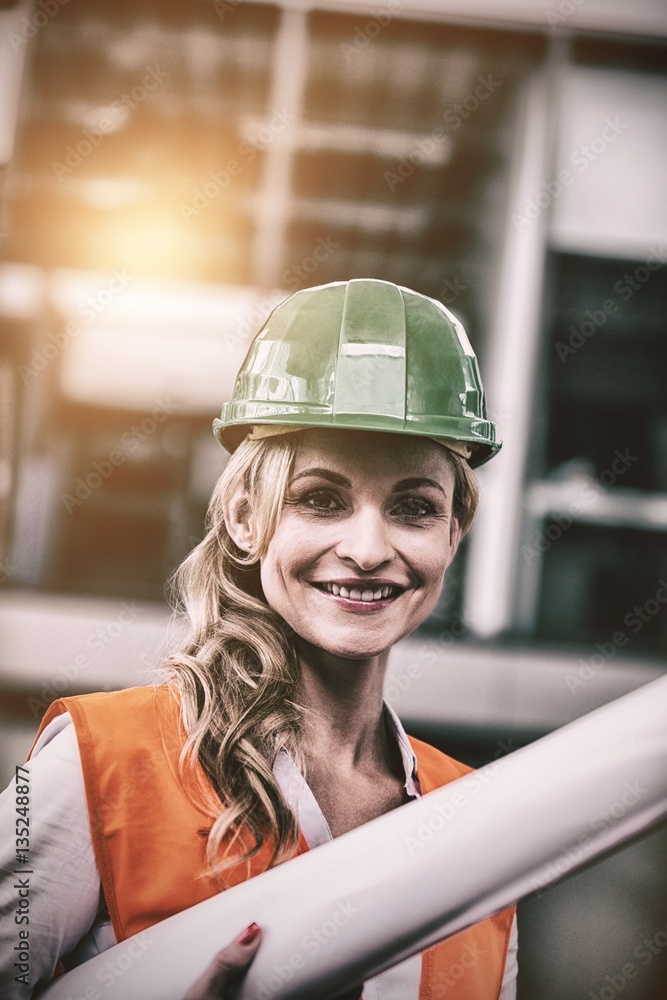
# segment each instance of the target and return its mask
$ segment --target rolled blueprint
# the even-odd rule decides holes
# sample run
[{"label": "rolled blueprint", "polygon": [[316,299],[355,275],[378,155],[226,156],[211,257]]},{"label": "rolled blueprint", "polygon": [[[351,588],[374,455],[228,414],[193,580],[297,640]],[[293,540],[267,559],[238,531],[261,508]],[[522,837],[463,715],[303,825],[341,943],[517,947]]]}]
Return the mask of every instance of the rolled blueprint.
[{"label": "rolled blueprint", "polygon": [[60,978],[43,992],[39,1000],[67,1000],[90,996],[92,987],[103,1000],[180,1000],[220,948],[254,920],[263,928],[263,943],[238,993],[240,1000],[325,1000],[534,892],[539,891],[598,856],[618,846],[667,816],[667,680],[665,676],[599,709],[516,752],[272,870],[182,912],[117,945]]}]

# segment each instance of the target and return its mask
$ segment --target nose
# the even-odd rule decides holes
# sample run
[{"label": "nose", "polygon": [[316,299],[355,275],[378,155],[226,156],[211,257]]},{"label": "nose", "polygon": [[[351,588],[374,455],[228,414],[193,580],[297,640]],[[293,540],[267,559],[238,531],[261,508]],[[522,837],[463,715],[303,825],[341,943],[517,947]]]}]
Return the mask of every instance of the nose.
[{"label": "nose", "polygon": [[390,527],[379,510],[369,506],[360,509],[352,516],[340,523],[344,533],[336,547],[336,554],[342,560],[354,562],[359,569],[368,572],[390,561],[394,556],[395,552],[390,535]]}]

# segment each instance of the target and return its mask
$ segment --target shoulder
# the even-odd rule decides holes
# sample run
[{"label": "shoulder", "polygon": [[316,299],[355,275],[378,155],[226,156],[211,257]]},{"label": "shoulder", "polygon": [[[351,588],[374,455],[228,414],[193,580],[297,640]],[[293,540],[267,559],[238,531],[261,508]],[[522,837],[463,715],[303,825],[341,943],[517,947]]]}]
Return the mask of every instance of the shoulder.
[{"label": "shoulder", "polygon": [[40,745],[45,733],[65,714],[71,718],[82,757],[107,748],[117,754],[129,753],[136,754],[147,748],[165,747],[165,741],[173,744],[173,751],[181,750],[182,738],[179,701],[166,684],[158,687],[136,687],[114,692],[102,692],[62,698],[51,705],[43,718],[33,749]]},{"label": "shoulder", "polygon": [[55,704],[61,704],[69,708],[72,704],[81,706],[87,711],[100,711],[113,713],[150,711],[157,709],[163,709],[172,702],[176,703],[171,689],[167,684],[156,686],[138,686],[110,692],[99,692],[63,698]]},{"label": "shoulder", "polygon": [[152,716],[159,717],[179,716],[179,707],[177,699],[167,684],[154,687],[134,687],[112,692],[101,692],[67,697],[60,699],[52,704],[45,715],[42,727],[63,713],[69,713],[78,729],[82,720],[87,720],[92,724],[100,722],[110,727],[112,723],[118,723],[124,731],[128,728],[139,728],[146,724],[147,719]]},{"label": "shoulder", "polygon": [[430,745],[409,735],[408,737],[417,761],[417,768],[421,790],[424,794],[470,773],[473,769]]}]

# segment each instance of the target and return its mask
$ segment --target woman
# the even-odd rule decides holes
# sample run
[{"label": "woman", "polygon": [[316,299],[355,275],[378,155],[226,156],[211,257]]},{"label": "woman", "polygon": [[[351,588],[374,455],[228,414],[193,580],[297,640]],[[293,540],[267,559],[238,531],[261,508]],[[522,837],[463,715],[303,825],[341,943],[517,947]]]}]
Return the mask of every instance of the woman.
[{"label": "woman", "polygon": [[[440,593],[445,573],[475,515],[478,492],[472,469],[498,451],[494,427],[486,418],[476,361],[461,325],[437,302],[384,281],[357,280],[298,292],[273,312],[251,348],[214,432],[232,455],[219,480],[209,508],[208,533],[177,572],[177,585],[192,628],[187,644],[166,664],[166,682],[156,688],[64,699],[49,708],[31,757],[35,822],[39,822],[38,788],[57,783],[63,794],[49,804],[48,831],[33,830],[32,864],[58,873],[61,891],[42,885],[33,904],[47,927],[35,934],[32,981],[48,979],[64,956],[69,967],[166,917],[464,774],[466,767],[410,738],[381,696],[389,651],[431,614]],[[396,967],[363,986],[363,998],[426,999],[451,994],[450,969],[457,968],[456,996],[473,1000],[507,1000],[515,995],[516,943],[511,909]],[[260,947],[261,929],[250,924],[192,987],[186,1000],[223,997]],[[88,814],[73,857],[59,832],[70,817]],[[14,984],[12,996],[31,995]],[[362,984],[347,997],[360,997]]]}]

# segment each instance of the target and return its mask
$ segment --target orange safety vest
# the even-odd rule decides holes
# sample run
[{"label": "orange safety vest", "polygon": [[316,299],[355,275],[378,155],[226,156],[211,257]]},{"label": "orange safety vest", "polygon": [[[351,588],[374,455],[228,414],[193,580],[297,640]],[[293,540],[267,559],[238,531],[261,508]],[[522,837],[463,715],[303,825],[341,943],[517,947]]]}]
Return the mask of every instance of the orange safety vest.
[{"label": "orange safety vest", "polygon": [[[39,733],[54,717],[69,711],[75,727],[81,759],[95,856],[112,924],[118,942],[218,893],[222,887],[211,877],[200,874],[206,870],[205,848],[213,817],[195,805],[184,786],[178,760],[185,737],[178,704],[168,687],[139,687],[117,692],[68,697],[54,702],[45,714]],[[419,1000],[435,1000],[448,995],[460,1000],[499,1000],[514,910],[512,906],[423,952]],[[430,746],[409,737],[417,759],[420,789],[425,794],[467,773],[471,769]],[[267,843],[252,861],[227,870],[224,878],[233,886],[267,869],[270,847]],[[296,854],[309,850],[301,833]]]}]

